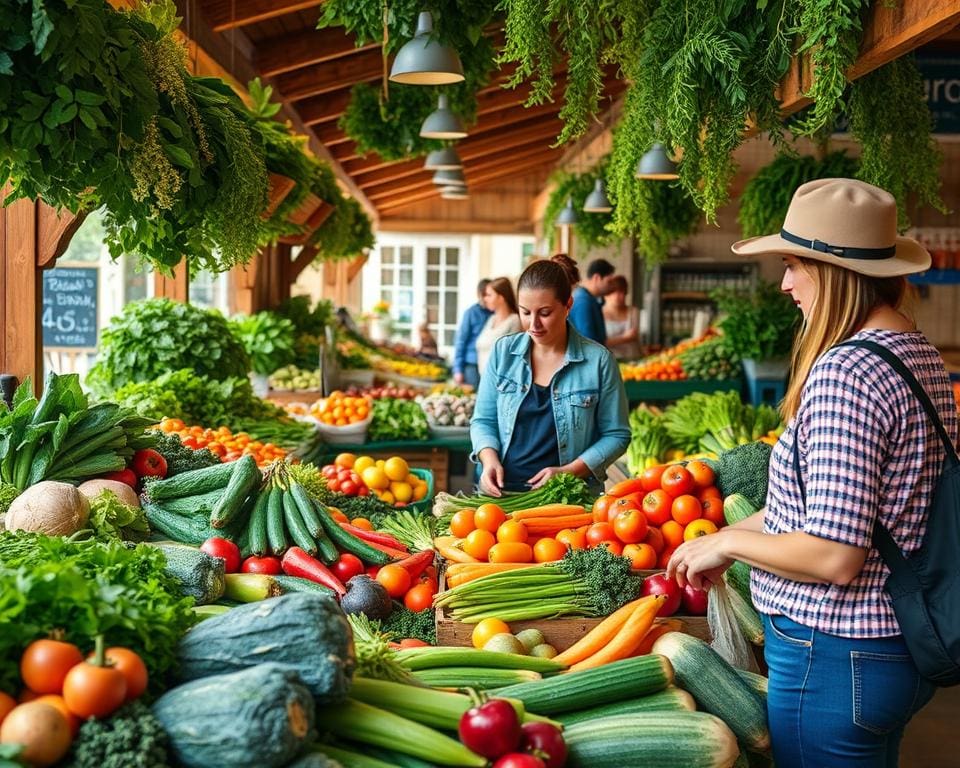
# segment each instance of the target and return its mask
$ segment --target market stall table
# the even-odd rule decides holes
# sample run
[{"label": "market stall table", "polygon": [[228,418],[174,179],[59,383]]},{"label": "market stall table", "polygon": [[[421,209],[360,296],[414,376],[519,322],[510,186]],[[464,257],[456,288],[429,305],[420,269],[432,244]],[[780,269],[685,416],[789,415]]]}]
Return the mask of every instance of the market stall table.
[{"label": "market stall table", "polygon": [[696,392],[710,393],[724,391],[733,391],[742,392],[744,383],[742,377],[733,379],[713,380],[699,380],[695,379],[672,381],[624,381],[628,403],[632,406],[640,402],[663,401],[672,401]]}]

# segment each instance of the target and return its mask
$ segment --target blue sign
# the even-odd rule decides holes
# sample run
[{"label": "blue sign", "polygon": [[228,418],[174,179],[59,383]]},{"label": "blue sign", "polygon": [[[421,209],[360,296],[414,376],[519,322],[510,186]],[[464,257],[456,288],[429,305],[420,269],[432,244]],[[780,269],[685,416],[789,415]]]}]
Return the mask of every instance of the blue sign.
[{"label": "blue sign", "polygon": [[65,267],[47,270],[42,273],[43,286],[41,327],[44,347],[75,348],[96,348],[98,332],[98,267]]},{"label": "blue sign", "polygon": [[942,55],[917,53],[916,62],[922,77],[925,96],[934,120],[933,132],[941,134],[960,133],[960,57],[948,54]]}]

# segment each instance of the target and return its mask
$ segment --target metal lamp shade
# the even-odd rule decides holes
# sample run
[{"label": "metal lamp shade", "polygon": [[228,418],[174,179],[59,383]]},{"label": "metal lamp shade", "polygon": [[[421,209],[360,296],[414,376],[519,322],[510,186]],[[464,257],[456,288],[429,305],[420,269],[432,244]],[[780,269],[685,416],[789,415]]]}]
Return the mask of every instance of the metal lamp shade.
[{"label": "metal lamp shade", "polygon": [[468,199],[469,195],[465,186],[449,186],[441,188],[441,198],[449,200],[464,200]]},{"label": "metal lamp shade", "polygon": [[454,147],[446,147],[442,149],[433,151],[428,154],[424,165],[424,169],[429,170],[453,170],[463,168],[463,163]]},{"label": "metal lamp shade", "polygon": [[455,186],[463,187],[467,184],[462,169],[453,169],[451,170],[439,170],[433,175],[432,180],[434,184],[444,187]]},{"label": "metal lamp shade", "polygon": [[443,45],[431,37],[433,30],[433,24],[430,12],[424,11],[419,14],[415,36],[401,47],[393,63],[389,77],[390,81],[407,84],[424,85],[439,85],[456,83],[464,80],[463,69],[457,52],[451,47]]},{"label": "metal lamp shade", "polygon": [[448,108],[448,97],[443,94],[438,97],[438,108],[425,119],[418,134],[423,138],[436,139],[460,139],[466,137],[467,133],[460,118]]},{"label": "metal lamp shade", "polygon": [[568,197],[567,201],[564,207],[557,217],[556,222],[559,225],[572,225],[578,223],[578,216],[573,204],[572,198]]},{"label": "metal lamp shade", "polygon": [[676,165],[668,156],[662,144],[656,142],[642,157],[638,165],[636,177],[641,179],[654,180],[674,180],[679,178]]},{"label": "metal lamp shade", "polygon": [[583,208],[584,212],[593,213],[607,213],[612,211],[613,207],[607,197],[604,182],[602,178],[596,178],[594,188],[586,198]]}]

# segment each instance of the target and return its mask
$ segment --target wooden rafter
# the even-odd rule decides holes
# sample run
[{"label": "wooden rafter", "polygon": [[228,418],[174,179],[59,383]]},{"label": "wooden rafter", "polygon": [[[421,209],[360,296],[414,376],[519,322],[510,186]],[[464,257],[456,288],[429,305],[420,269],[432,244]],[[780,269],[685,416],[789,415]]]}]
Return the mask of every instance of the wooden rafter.
[{"label": "wooden rafter", "polygon": [[[345,88],[303,101],[297,104],[298,111],[304,123],[311,126],[336,120],[345,112],[350,102],[352,90],[354,83]],[[370,82],[377,82],[377,80],[371,80]]]},{"label": "wooden rafter", "polygon": [[320,5],[322,0],[206,0],[201,3],[204,16],[213,31],[221,32],[309,9]]},{"label": "wooden rafter", "polygon": [[339,126],[336,122],[327,122],[313,126],[313,131],[319,141],[326,146],[330,147],[352,141]]},{"label": "wooden rafter", "polygon": [[270,77],[378,47],[376,43],[359,47],[355,45],[355,38],[342,27],[332,27],[318,30],[312,29],[294,34],[287,34],[262,41],[258,44],[254,62],[263,77]]},{"label": "wooden rafter", "polygon": [[357,82],[371,80],[379,76],[383,70],[383,60],[379,50],[369,50],[331,61],[306,67],[276,77],[276,85],[283,99],[290,101],[296,101],[338,90]]}]

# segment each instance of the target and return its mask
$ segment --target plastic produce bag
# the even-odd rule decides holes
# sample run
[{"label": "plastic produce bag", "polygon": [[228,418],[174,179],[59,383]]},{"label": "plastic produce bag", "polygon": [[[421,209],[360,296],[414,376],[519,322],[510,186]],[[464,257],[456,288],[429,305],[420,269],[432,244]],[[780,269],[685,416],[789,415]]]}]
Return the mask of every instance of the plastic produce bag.
[{"label": "plastic produce bag", "polygon": [[707,617],[712,639],[711,646],[718,654],[736,668],[757,672],[759,669],[750,644],[742,633],[731,605],[726,584],[722,580],[711,586],[708,595]]}]

